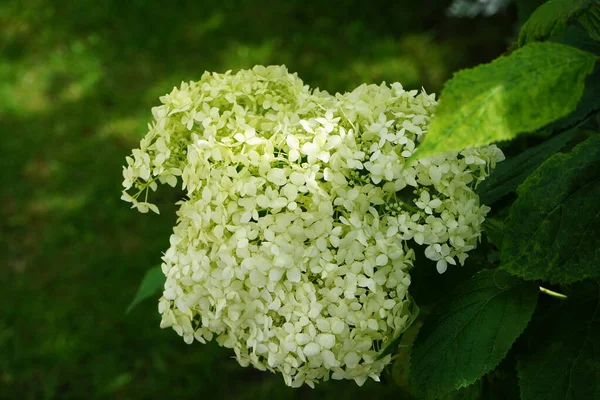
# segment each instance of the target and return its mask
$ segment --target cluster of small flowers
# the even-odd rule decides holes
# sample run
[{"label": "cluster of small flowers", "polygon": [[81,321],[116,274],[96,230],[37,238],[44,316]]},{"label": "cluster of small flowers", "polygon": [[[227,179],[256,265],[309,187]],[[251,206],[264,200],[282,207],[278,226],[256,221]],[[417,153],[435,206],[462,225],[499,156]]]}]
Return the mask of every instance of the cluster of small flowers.
[{"label": "cluster of small flowers", "polygon": [[382,344],[405,330],[412,313],[408,290],[415,253],[410,244],[426,245],[425,256],[435,261],[441,274],[449,264],[463,263],[469,250],[475,248],[488,207],[481,206],[472,188],[504,156],[495,146],[449,153],[411,163],[406,163],[425,134],[436,104],[434,95],[404,90],[400,84],[362,85],[350,93],[333,95],[310,88],[283,66],[258,67],[233,74],[204,74],[199,82],[185,83],[160,99],[164,104],[153,109],[154,120],[147,135],[124,167],[124,198],[140,211],[159,210],[146,199],[159,182],[175,186],[180,179],[186,193],[161,267],[167,278],[159,308],[163,327],[172,327],[187,342],[217,340],[221,345],[233,349],[240,365],[281,372],[287,384],[295,387],[329,379],[353,379],[360,385],[369,377],[376,380],[391,357],[377,358]]}]

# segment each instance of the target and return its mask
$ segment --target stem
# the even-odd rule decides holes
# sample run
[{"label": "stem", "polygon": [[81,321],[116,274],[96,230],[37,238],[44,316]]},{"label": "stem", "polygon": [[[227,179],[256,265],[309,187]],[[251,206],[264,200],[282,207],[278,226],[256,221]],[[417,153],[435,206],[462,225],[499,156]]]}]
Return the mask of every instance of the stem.
[{"label": "stem", "polygon": [[[137,200],[137,199],[142,192],[146,191],[146,201],[147,199],[149,185],[158,179],[158,175],[154,177],[149,181],[142,185],[141,184],[142,188],[134,195],[132,197]],[[137,180],[135,181],[139,183],[139,180]],[[138,187],[140,186],[135,186]]]},{"label": "stem", "polygon": [[551,290],[540,286],[540,291],[545,294],[559,299],[562,300],[567,299],[567,296],[565,295]]},{"label": "stem", "polygon": [[401,200],[396,200],[397,203],[400,204],[400,205],[413,213],[417,213],[421,210],[416,207],[409,204]]}]

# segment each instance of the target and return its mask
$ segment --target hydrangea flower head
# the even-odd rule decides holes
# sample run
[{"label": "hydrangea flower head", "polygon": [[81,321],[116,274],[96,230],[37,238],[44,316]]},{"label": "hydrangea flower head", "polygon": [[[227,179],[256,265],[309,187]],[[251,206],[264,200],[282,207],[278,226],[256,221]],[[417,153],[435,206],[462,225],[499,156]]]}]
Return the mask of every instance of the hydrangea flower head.
[{"label": "hydrangea flower head", "polygon": [[410,163],[406,162],[425,135],[436,105],[434,94],[404,90],[401,84],[363,85],[348,93],[334,95],[310,88],[283,66],[258,67],[232,74],[205,73],[198,82],[183,83],[161,99],[162,105],[152,109],[154,119],[147,134],[124,167],[123,198],[142,212],[159,210],[146,198],[160,183],[181,184],[186,198],[179,202],[178,220],[161,264],[167,279],[159,305],[163,327],[171,327],[188,343],[215,340],[222,346],[233,349],[240,365],[281,372],[287,385],[296,387],[329,379],[354,379],[360,386],[369,376],[376,381],[391,357],[378,358],[382,343],[396,337],[407,328],[411,317],[410,270],[415,259],[414,243],[425,246],[425,256],[436,262],[440,274],[450,265],[461,264],[477,243],[488,207],[480,205],[473,188],[503,156],[495,146],[444,154]]}]

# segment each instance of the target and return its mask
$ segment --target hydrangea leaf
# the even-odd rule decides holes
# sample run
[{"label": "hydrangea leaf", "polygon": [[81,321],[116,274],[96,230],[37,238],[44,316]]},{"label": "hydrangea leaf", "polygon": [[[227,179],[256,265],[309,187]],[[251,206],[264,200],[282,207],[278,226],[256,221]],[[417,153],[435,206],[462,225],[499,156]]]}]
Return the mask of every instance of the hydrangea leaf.
[{"label": "hydrangea leaf", "polygon": [[483,381],[479,380],[472,385],[471,385],[450,393],[440,398],[440,400],[478,400],[482,399],[483,387]]},{"label": "hydrangea leaf", "polygon": [[546,130],[550,132],[560,132],[573,127],[579,126],[600,110],[600,67],[596,67],[593,73],[586,78],[585,85],[585,89],[582,97],[576,109],[571,113],[565,117],[553,122],[544,128]]},{"label": "hydrangea leaf", "polygon": [[[498,164],[495,170],[478,186],[477,191],[483,204],[492,204],[517,188],[542,162],[565,146],[576,134],[577,130],[573,129],[562,133],[549,139],[544,142]],[[494,243],[500,246],[502,243]]]},{"label": "hydrangea leaf", "polygon": [[166,278],[159,265],[148,270],[145,275],[133,299],[127,308],[126,312],[128,313],[142,301],[155,295],[161,291],[164,285]]},{"label": "hydrangea leaf", "polygon": [[600,193],[600,136],[594,134],[567,154],[559,153],[551,157],[529,176],[517,190],[518,198],[512,207],[509,215],[505,222],[506,227],[502,249],[501,267],[508,271],[525,279],[535,280],[539,279],[556,283],[568,283],[600,275]]},{"label": "hydrangea leaf", "polygon": [[[600,65],[597,64],[593,72],[585,79],[585,89],[582,98],[574,111],[566,116],[551,123],[542,129],[548,132],[560,132],[580,125],[586,121],[595,114],[600,111]],[[600,41],[593,40],[582,26],[578,25],[572,25],[563,32],[552,38],[551,41],[561,44],[568,45],[593,54],[600,57]]]},{"label": "hydrangea leaf", "polygon": [[549,0],[536,9],[527,21],[522,27],[520,31],[518,40],[519,46],[535,41],[540,41],[555,35],[565,29],[570,22],[574,20],[595,8],[599,7],[598,0]]},{"label": "hydrangea leaf", "polygon": [[588,12],[582,14],[579,18],[579,22],[584,26],[591,38],[595,40],[600,41],[600,3],[596,0],[596,4],[588,10]]},{"label": "hydrangea leaf", "polygon": [[600,286],[598,282],[586,281],[572,287],[576,291],[567,301],[555,302],[541,318],[534,318],[529,349],[521,356],[517,366],[522,400],[598,399],[600,395],[600,332]]},{"label": "hydrangea leaf", "polygon": [[437,153],[484,145],[494,142],[512,139],[520,134],[534,131],[574,111],[583,93],[585,78],[592,72],[597,56],[569,46],[553,43],[536,43],[524,47],[507,56],[499,58],[489,64],[458,72],[446,85],[442,93],[435,117],[431,121],[428,133],[416,152],[417,158]]},{"label": "hydrangea leaf", "polygon": [[415,342],[411,357],[411,382],[416,394],[426,398],[434,398],[444,396],[452,391],[471,385],[488,372],[493,370],[506,355],[513,343],[525,329],[536,306],[538,289],[534,283],[524,281],[499,270],[482,270],[466,282],[455,289],[446,301],[441,302],[433,312],[431,320],[425,322]]},{"label": "hydrangea leaf", "polygon": [[593,40],[583,26],[579,25],[571,25],[561,33],[551,38],[550,41],[556,43],[572,46],[581,50],[600,55],[600,42]]}]

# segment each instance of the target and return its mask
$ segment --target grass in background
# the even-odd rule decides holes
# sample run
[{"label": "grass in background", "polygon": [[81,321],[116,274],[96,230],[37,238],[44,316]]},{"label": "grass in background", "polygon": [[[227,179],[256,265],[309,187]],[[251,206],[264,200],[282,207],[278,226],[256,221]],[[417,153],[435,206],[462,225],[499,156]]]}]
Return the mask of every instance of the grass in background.
[{"label": "grass in background", "polygon": [[333,92],[349,90],[363,82],[400,81],[406,87],[438,92],[453,70],[493,59],[506,47],[505,39],[513,32],[513,15],[485,19],[449,20],[444,13],[449,1],[374,1],[366,3],[355,1],[198,1],[174,2],[81,0],[77,1],[4,0],[0,6],[0,168],[3,183],[0,187],[0,398],[20,399],[141,398],[200,398],[205,395],[215,399],[398,398],[391,377],[385,385],[369,382],[361,389],[352,382],[329,382],[314,389],[287,389],[280,376],[240,367],[230,351],[212,344],[187,346],[172,330],[161,330],[155,301],[147,301],[127,315],[123,314],[146,269],[158,263],[174,224],[174,203],[182,194],[174,189],[158,195],[162,215],[139,215],[120,200],[121,168],[132,147],[136,147],[159,97],[183,80],[197,80],[205,70],[220,71],[249,68],[256,64],[285,64],[308,84]]}]

